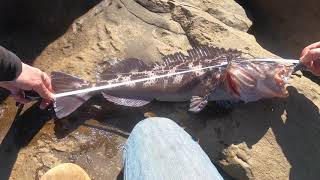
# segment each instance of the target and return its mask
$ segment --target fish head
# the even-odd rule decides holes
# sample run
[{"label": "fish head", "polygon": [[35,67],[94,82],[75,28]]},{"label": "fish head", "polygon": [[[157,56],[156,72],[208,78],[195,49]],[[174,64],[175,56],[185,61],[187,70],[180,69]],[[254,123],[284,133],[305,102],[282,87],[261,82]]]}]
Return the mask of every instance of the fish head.
[{"label": "fish head", "polygon": [[243,61],[239,62],[231,63],[227,69],[225,75],[225,85],[227,90],[234,96],[242,101],[247,102],[256,101],[263,98],[282,97],[288,97],[288,92],[286,88],[288,84],[288,81],[293,71],[294,67],[295,66],[286,64],[274,62],[250,61]]}]

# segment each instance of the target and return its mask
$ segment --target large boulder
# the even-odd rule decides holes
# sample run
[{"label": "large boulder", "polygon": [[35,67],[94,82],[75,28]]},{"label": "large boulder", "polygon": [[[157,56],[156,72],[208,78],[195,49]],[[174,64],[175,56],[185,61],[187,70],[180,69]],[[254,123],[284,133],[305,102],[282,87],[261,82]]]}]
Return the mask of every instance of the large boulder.
[{"label": "large boulder", "polygon": [[159,14],[151,12],[134,1],[127,0],[117,1],[103,1],[89,12],[75,21],[70,27],[69,31],[64,35],[48,46],[35,61],[35,65],[42,67],[48,72],[55,70],[60,70],[69,73],[73,73],[85,78],[87,77],[94,80],[96,67],[98,63],[108,59],[115,58],[135,57],[143,59],[149,62],[155,61],[159,61],[163,55],[171,53],[180,50],[185,50],[190,48],[189,42],[180,24],[171,19],[170,14]]},{"label": "large boulder", "polygon": [[[97,97],[90,101],[71,116],[65,119],[57,121],[44,121],[45,125],[34,136],[30,136],[31,142],[22,149],[9,152],[0,147],[0,157],[20,151],[5,167],[11,168],[10,163],[14,163],[11,174],[11,179],[33,179],[40,176],[48,169],[60,163],[67,162],[75,162],[85,169],[93,179],[116,179],[121,169],[121,152],[127,136],[137,122],[143,119],[145,112],[171,118],[176,121],[195,137],[199,139],[199,143],[215,164],[219,166],[228,174],[237,179],[314,179],[318,177],[320,172],[313,163],[318,161],[320,146],[316,142],[320,137],[319,131],[320,125],[318,108],[320,104],[320,89],[316,83],[302,76],[293,76],[291,82],[293,87],[289,87],[289,97],[284,99],[269,99],[236,107],[231,111],[222,111],[212,104],[204,111],[196,115],[186,112],[188,103],[155,103],[138,109],[132,108],[114,107],[104,101],[101,97]],[[260,46],[253,35],[247,33],[252,24],[242,7],[233,0],[224,1],[220,0],[201,1],[191,0],[184,1],[180,0],[105,0],[74,21],[65,33],[47,45],[35,59],[33,64],[48,73],[52,71],[61,71],[79,76],[88,80],[94,81],[96,67],[102,61],[114,58],[122,59],[126,57],[133,57],[140,58],[147,62],[160,61],[162,56],[178,51],[185,52],[194,42],[207,45],[241,50],[244,57],[279,57]],[[36,118],[33,122],[44,119],[29,114],[37,108],[33,106],[25,111],[26,115],[14,126],[18,129],[30,127],[22,123],[28,120]],[[4,138],[6,148],[11,146],[9,137]],[[10,98],[6,103],[13,108],[13,103]],[[15,129],[8,132],[15,138]]]}]

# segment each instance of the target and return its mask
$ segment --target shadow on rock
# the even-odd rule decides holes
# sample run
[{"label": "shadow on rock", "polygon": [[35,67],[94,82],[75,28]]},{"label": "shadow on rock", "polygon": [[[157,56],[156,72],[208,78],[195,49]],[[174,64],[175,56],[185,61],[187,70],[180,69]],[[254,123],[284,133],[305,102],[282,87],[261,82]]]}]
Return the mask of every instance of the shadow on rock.
[{"label": "shadow on rock", "polygon": [[82,0],[58,0],[54,1],[44,0],[27,1],[19,0],[2,0],[0,3],[0,22],[1,26],[0,33],[0,44],[14,52],[27,63],[31,63],[42,51],[46,46],[66,32],[75,19],[87,12],[88,10],[101,1],[101,0],[86,1]]},{"label": "shadow on rock", "polygon": [[253,24],[250,29],[249,32],[253,34],[260,45],[264,48],[282,57],[291,58],[295,58],[299,57],[302,49],[308,45],[319,40],[320,36],[319,32],[314,29],[319,29],[319,24],[318,22],[320,15],[318,8],[319,6],[319,1],[315,0],[308,0],[303,3],[298,0],[268,1],[258,0],[250,0],[246,1],[240,0],[236,1],[245,8],[248,14],[252,15]]},{"label": "shadow on rock", "polygon": [[[320,137],[320,117],[318,107],[311,101],[302,94],[298,93],[295,88],[289,87],[288,89],[290,96],[284,99],[270,99],[244,105],[235,109],[228,115],[223,118],[208,120],[206,127],[197,131],[196,132],[200,140],[200,144],[212,160],[220,160],[219,165],[231,175],[239,179],[247,179],[254,176],[250,168],[240,166],[240,164],[234,162],[240,161],[251,166],[250,163],[255,162],[259,162],[258,158],[265,158],[267,157],[250,156],[251,150],[255,144],[255,150],[267,153],[268,149],[276,147],[272,138],[272,133],[274,134],[276,141],[279,145],[284,155],[291,166],[290,175],[290,179],[315,179],[320,176],[319,168],[313,164],[320,160],[319,154],[320,150],[320,144],[317,142]],[[263,144],[268,147],[262,147],[260,140],[271,138],[269,144]],[[231,153],[230,155],[221,153],[227,148]],[[237,154],[235,157],[238,161],[234,161],[233,153]],[[269,155],[276,159],[277,155]],[[263,164],[254,164],[255,167]],[[265,162],[264,166],[269,163]]]},{"label": "shadow on rock", "polygon": [[284,120],[280,118],[271,121],[271,127],[276,137],[278,143],[281,147],[284,154],[292,167],[290,171],[290,179],[317,179],[320,175],[319,167],[314,163],[320,161],[320,143],[318,142],[320,138],[320,120],[319,109],[313,102],[308,99],[302,94],[298,93],[295,89],[291,88],[290,91],[290,98],[287,99],[285,103],[278,103],[281,108],[286,110],[286,116]]},{"label": "shadow on rock", "polygon": [[[181,112],[186,112],[189,117],[193,116],[192,114],[187,112],[188,108],[188,103],[179,103],[159,102],[155,101],[145,106],[141,107],[128,107],[116,105],[105,100],[101,95],[98,95],[93,97],[74,112],[69,116],[65,118],[61,119],[57,119],[55,122],[55,133],[58,138],[62,138],[66,136],[77,129],[81,125],[90,127],[115,133],[124,137],[128,137],[130,133],[136,124],[150,115],[155,116],[167,117],[174,120],[180,125],[184,127],[188,126],[188,122],[183,119],[176,118],[176,114],[181,114]],[[201,127],[205,125],[200,121],[193,123],[194,127]],[[217,113],[217,111],[211,111],[210,113],[221,117],[221,113]],[[91,120],[95,120],[97,123],[87,123]]]},{"label": "shadow on rock", "polygon": [[8,132],[4,138],[0,146],[0,158],[1,162],[0,171],[1,176],[0,179],[9,179],[12,169],[17,158],[19,152],[21,148],[27,146],[32,139],[49,119],[51,119],[52,114],[47,111],[42,111],[38,108],[40,104],[36,103],[34,105],[27,109],[21,114],[17,113],[15,119],[10,128]]},{"label": "shadow on rock", "polygon": [[[211,103],[208,106],[204,111],[198,114],[193,114],[188,112],[188,103],[176,103],[154,102],[142,108],[131,108],[112,105],[99,96],[94,97],[72,115],[64,120],[58,120],[55,128],[57,137],[62,138],[82,125],[105,130],[122,136],[127,137],[138,122],[145,119],[145,112],[151,112],[156,116],[166,117],[175,121],[198,141],[204,150],[215,163],[217,163],[229,174],[236,178],[243,179],[253,175],[250,169],[239,169],[239,165],[225,165],[217,162],[226,158],[222,152],[233,145],[245,144],[243,151],[250,153],[250,149],[269,134],[271,129],[284,154],[292,167],[291,174],[291,179],[311,179],[319,175],[317,167],[312,164],[315,160],[319,159],[320,143],[315,143],[320,137],[320,119],[317,107],[308,99],[303,95],[298,93],[295,88],[288,88],[290,96],[284,99],[268,99],[257,102],[240,105],[231,111],[226,111]],[[97,123],[88,123],[88,120],[93,120]],[[61,125],[67,127],[62,131]],[[246,162],[246,157],[242,160]]]},{"label": "shadow on rock", "polygon": [[303,74],[306,78],[307,77],[312,81],[318,84],[319,86],[320,84],[320,78],[319,77],[314,75],[310,72],[308,71],[304,71]]},{"label": "shadow on rock", "polygon": [[139,111],[141,108],[135,108],[123,107],[117,106],[105,100],[100,94],[91,98],[90,100],[86,102],[78,109],[69,116],[65,118],[55,120],[55,126],[54,128],[56,137],[60,139],[65,137],[69,134],[74,131],[80,126],[86,126],[94,129],[107,131],[126,138],[128,137],[135,124],[144,118],[143,113]]}]

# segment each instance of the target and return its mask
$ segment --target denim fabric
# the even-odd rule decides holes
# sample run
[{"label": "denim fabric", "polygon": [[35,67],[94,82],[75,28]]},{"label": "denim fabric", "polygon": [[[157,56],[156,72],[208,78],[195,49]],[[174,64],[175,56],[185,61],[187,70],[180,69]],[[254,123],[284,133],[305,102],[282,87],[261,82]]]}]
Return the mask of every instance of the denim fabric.
[{"label": "denim fabric", "polygon": [[173,121],[167,118],[153,117],[144,120],[138,123],[134,128],[128,139],[127,143],[124,150],[124,179],[127,180],[219,180],[223,179],[209,158],[201,148],[199,144],[193,140],[191,136],[180,127]]}]

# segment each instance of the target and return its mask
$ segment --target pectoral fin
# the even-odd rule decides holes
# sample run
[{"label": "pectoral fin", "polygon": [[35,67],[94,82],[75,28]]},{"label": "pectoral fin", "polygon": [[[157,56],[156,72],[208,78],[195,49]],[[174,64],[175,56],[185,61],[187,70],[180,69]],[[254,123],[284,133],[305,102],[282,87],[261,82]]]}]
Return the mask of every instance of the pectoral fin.
[{"label": "pectoral fin", "polygon": [[206,97],[193,96],[191,100],[190,105],[189,111],[194,112],[196,113],[201,111],[206,106],[208,102],[208,98]]}]

